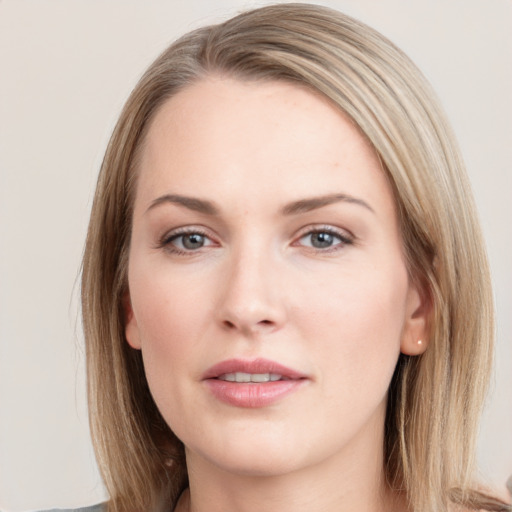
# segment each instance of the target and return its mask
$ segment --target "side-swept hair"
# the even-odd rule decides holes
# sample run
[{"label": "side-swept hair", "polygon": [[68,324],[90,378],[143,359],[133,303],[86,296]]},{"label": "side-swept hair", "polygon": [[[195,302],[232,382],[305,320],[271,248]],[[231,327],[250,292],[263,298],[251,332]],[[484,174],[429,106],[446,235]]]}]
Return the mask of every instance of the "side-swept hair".
[{"label": "side-swept hair", "polygon": [[150,66],[128,99],[110,140],[99,176],[85,248],[82,279],[82,307],[86,346],[91,429],[99,466],[111,498],[110,509],[115,512],[169,509],[187,484],[183,447],[163,420],[148,390],[140,352],[129,348],[124,335],[123,303],[127,294],[127,267],[138,158],[148,125],[161,105],[178,91],[212,73],[245,81],[279,80],[299,84],[325,96],[357,125],[378,153],[394,193],[410,277],[421,285],[432,304],[428,350],[419,357],[400,356],[389,392],[384,449],[386,478],[391,488],[406,495],[414,512],[443,512],[453,503],[469,509],[510,510],[507,506],[472,489],[477,424],[490,373],[494,330],[492,297],[488,265],[470,187],[455,139],[428,83],[411,61],[385,37],[362,23],[331,9],[305,4],[282,4],[257,9],[237,16],[221,24],[196,30],[179,39]]}]

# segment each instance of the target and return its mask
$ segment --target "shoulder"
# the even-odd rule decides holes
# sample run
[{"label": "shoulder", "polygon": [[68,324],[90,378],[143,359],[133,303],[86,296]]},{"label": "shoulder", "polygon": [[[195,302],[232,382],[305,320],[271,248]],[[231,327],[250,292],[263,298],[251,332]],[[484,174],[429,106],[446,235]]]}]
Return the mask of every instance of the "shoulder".
[{"label": "shoulder", "polygon": [[102,503],[94,505],[85,507],[84,507],[73,509],[54,509],[43,511],[41,512],[107,512],[107,503]]}]

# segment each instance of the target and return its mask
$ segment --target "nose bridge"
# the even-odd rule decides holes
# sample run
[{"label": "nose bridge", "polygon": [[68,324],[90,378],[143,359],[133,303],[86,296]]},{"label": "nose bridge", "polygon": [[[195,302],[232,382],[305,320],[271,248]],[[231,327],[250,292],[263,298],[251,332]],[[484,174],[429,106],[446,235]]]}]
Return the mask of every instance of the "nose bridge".
[{"label": "nose bridge", "polygon": [[241,243],[233,248],[228,263],[229,267],[219,309],[220,319],[224,326],[233,329],[237,329],[247,334],[263,330],[272,330],[278,328],[284,320],[285,308],[279,288],[278,269],[278,255],[266,244],[262,245],[253,239],[245,243]]}]

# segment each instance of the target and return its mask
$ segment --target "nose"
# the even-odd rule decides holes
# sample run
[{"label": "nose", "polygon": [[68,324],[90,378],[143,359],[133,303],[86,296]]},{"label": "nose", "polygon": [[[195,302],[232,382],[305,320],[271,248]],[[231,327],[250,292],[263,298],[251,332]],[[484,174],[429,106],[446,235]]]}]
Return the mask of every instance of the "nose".
[{"label": "nose", "polygon": [[283,274],[279,271],[278,266],[271,255],[254,251],[249,255],[240,255],[231,259],[226,280],[221,289],[218,311],[218,318],[223,328],[230,331],[239,332],[247,337],[274,332],[282,327],[286,320],[285,291],[282,286]]}]

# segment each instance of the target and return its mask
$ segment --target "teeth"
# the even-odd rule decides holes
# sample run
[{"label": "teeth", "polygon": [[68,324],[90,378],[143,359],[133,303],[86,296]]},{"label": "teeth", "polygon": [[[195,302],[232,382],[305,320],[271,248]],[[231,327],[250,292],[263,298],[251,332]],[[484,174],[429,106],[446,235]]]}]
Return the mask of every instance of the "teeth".
[{"label": "teeth", "polygon": [[229,382],[246,383],[257,383],[272,382],[277,381],[282,379],[281,375],[272,373],[254,374],[247,373],[243,372],[237,372],[235,373],[230,373],[222,375],[218,377],[220,380],[224,380]]}]

